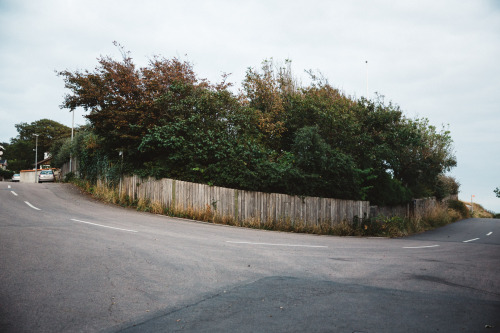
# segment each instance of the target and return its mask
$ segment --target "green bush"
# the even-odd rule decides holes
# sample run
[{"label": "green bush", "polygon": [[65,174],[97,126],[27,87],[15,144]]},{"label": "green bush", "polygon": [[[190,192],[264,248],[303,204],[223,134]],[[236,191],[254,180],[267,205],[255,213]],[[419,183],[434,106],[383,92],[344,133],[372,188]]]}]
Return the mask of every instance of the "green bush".
[{"label": "green bush", "polygon": [[75,175],[74,172],[71,172],[67,173],[64,177],[64,182],[70,182],[74,180],[75,179]]},{"label": "green bush", "polygon": [[466,205],[462,202],[457,200],[450,200],[446,203],[448,204],[448,208],[456,211],[464,218],[465,218],[469,217],[470,212]]},{"label": "green bush", "polygon": [[0,177],[3,177],[5,179],[11,179],[14,173],[14,171],[0,169]]}]

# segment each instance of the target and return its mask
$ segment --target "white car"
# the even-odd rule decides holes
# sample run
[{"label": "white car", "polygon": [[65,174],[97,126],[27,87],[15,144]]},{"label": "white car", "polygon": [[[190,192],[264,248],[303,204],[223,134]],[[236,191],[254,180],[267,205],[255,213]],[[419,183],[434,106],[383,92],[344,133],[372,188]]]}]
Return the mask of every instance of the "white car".
[{"label": "white car", "polygon": [[54,174],[52,170],[41,170],[39,174],[38,181],[39,183],[44,182],[54,182],[55,179]]},{"label": "white car", "polygon": [[12,177],[11,181],[14,182],[20,182],[20,174],[14,174]]}]

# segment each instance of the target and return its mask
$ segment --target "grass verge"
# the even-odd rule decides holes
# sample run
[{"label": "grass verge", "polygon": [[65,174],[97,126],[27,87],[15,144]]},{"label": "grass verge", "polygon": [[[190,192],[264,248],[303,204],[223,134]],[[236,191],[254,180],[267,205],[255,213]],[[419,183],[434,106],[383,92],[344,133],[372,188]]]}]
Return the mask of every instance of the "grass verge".
[{"label": "grass verge", "polygon": [[422,232],[436,228],[466,218],[470,217],[470,212],[463,202],[451,200],[446,203],[439,203],[431,210],[422,216],[404,217],[395,216],[391,217],[379,216],[366,219],[356,219],[352,222],[344,221],[339,223],[323,222],[314,225],[303,221],[294,221],[288,218],[275,221],[262,221],[258,219],[250,219],[243,221],[239,221],[230,216],[222,216],[208,204],[202,211],[191,208],[180,210],[170,207],[166,207],[163,203],[146,199],[132,200],[126,195],[120,195],[118,189],[100,184],[94,184],[74,177],[70,182],[74,184],[100,201],[133,208],[141,211],[220,224],[267,230],[342,236],[367,236],[400,237]]}]

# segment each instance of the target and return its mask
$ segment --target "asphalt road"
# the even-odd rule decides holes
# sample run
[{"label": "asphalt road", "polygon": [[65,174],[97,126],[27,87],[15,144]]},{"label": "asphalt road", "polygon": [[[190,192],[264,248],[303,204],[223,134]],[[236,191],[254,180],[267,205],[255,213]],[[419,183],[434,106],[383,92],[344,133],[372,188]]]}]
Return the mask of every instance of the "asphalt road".
[{"label": "asphalt road", "polygon": [[67,184],[33,184],[0,182],[0,332],[360,332],[500,332],[500,219],[470,219],[427,233],[400,239],[336,237],[274,232],[223,226],[164,217],[100,203],[80,194],[78,190]]}]

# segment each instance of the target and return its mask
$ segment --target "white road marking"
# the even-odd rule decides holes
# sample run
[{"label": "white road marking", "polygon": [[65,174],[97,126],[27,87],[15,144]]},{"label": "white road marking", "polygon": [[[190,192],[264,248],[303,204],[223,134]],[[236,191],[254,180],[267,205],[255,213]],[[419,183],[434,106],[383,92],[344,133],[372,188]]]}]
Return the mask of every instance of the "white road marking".
[{"label": "white road marking", "polygon": [[429,248],[439,247],[439,245],[432,245],[428,246],[422,246],[408,247],[404,247],[402,248],[409,249],[414,249]]},{"label": "white road marking", "polygon": [[263,243],[254,242],[236,241],[226,241],[227,243],[238,244],[258,245],[276,246],[293,247],[298,247],[317,248],[327,248],[328,246],[307,245],[293,244],[283,244]]},{"label": "white road marking", "polygon": [[464,241],[462,242],[466,243],[478,240],[481,238],[475,238],[473,239],[472,239]]},{"label": "white road marking", "polygon": [[37,208],[31,204],[27,201],[23,202],[32,208],[38,210],[42,210],[39,208]]},{"label": "white road marking", "polygon": [[486,236],[490,236],[492,233],[493,232],[489,232]]},{"label": "white road marking", "polygon": [[28,206],[36,210],[42,210],[38,208],[29,203],[30,202],[24,201]]},{"label": "white road marking", "polygon": [[9,190],[11,187],[11,185],[8,185]]},{"label": "white road marking", "polygon": [[14,196],[18,196],[18,194],[16,192],[12,191],[11,192]]},{"label": "white road marking", "polygon": [[79,220],[75,219],[71,219],[71,221],[87,224],[102,227],[107,228],[124,231],[137,233],[139,231],[133,230],[120,228],[103,225],[95,223],[84,221]]}]

